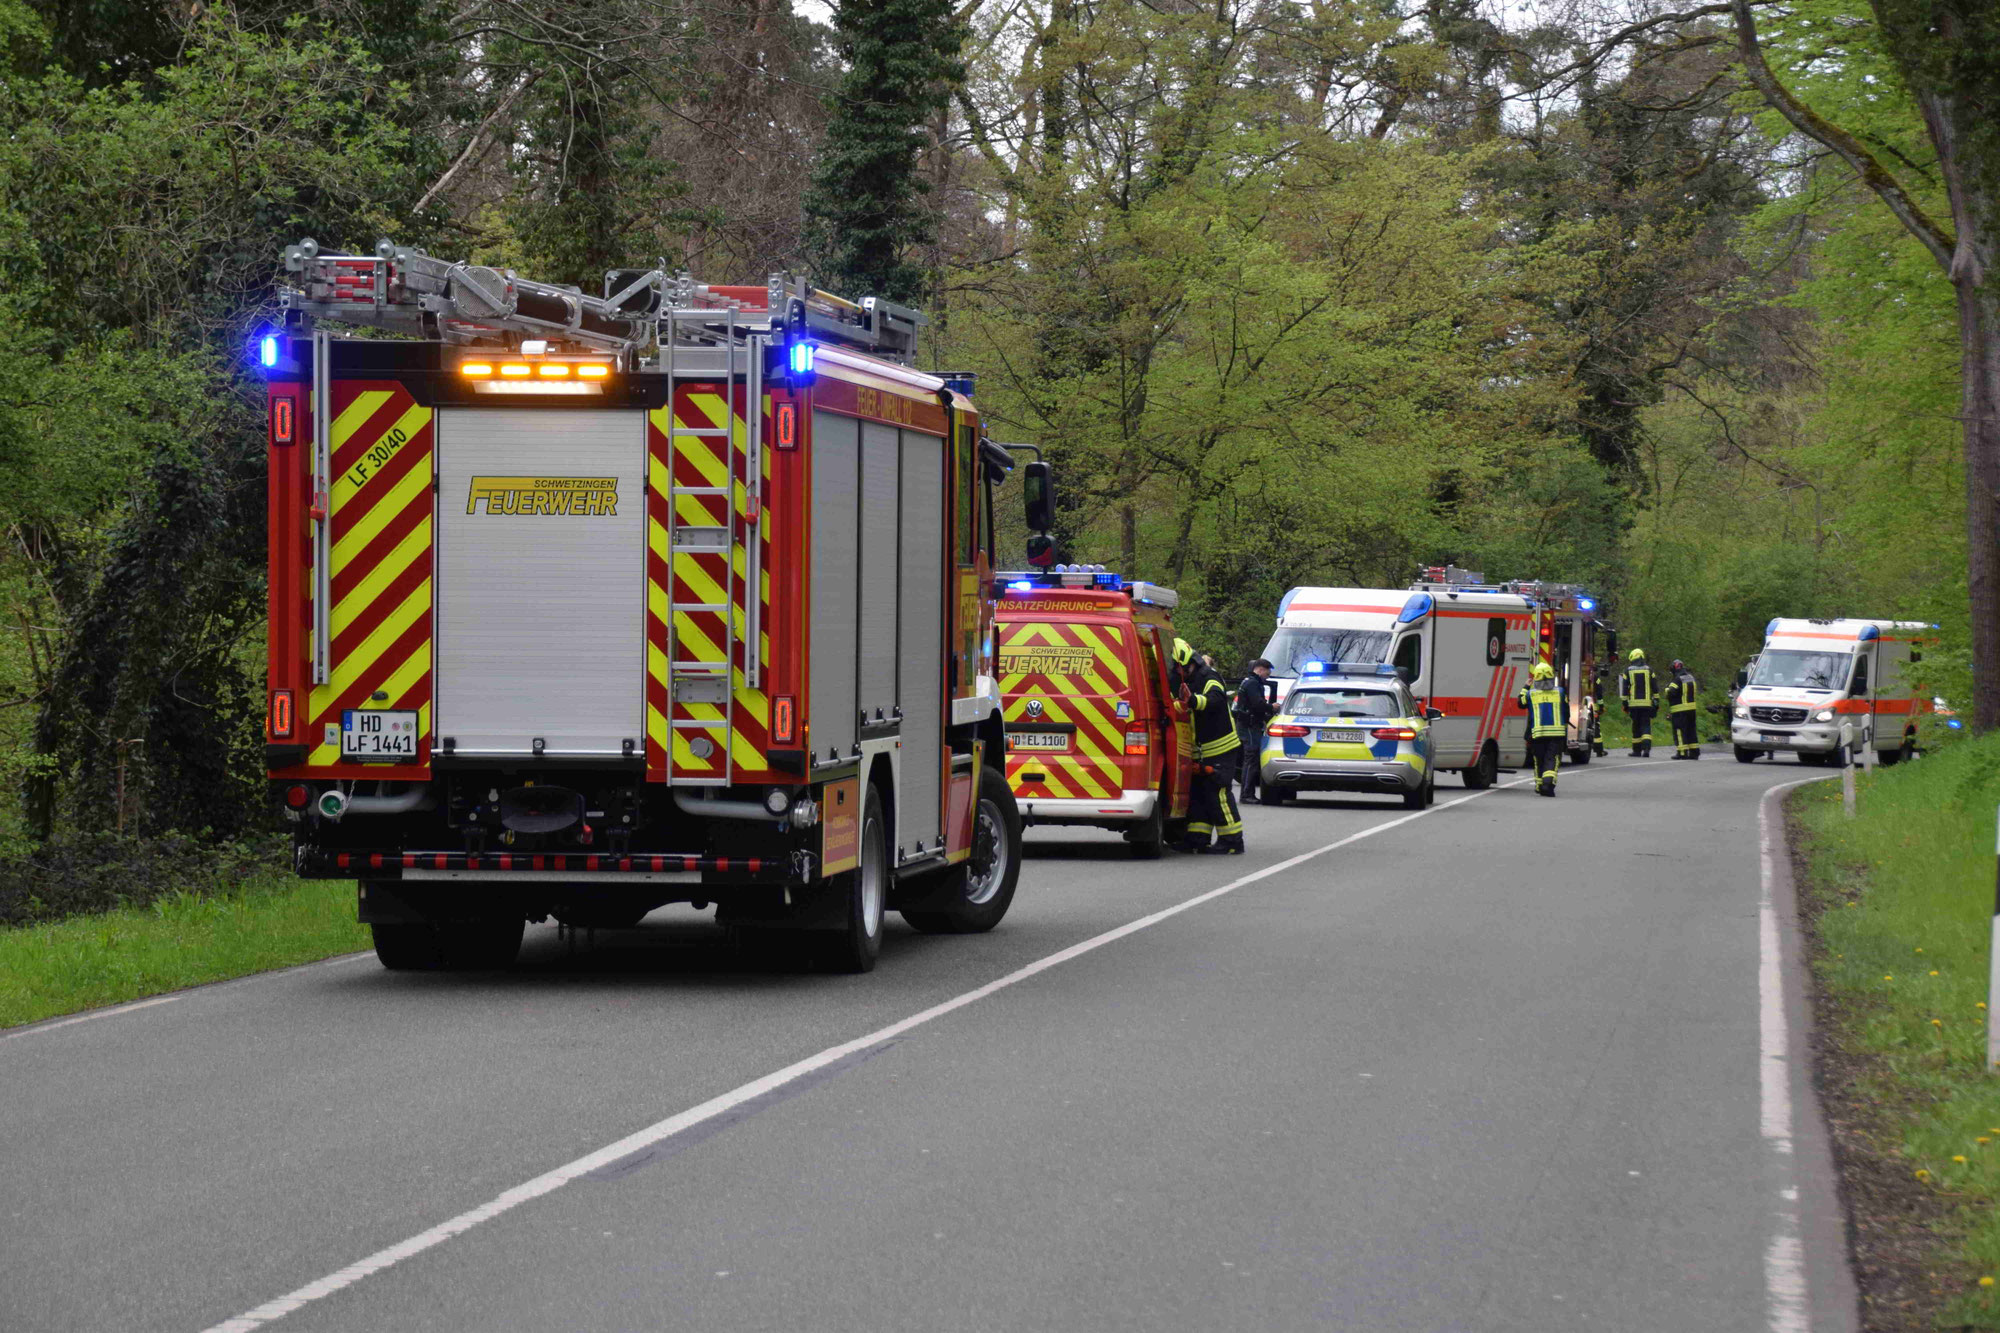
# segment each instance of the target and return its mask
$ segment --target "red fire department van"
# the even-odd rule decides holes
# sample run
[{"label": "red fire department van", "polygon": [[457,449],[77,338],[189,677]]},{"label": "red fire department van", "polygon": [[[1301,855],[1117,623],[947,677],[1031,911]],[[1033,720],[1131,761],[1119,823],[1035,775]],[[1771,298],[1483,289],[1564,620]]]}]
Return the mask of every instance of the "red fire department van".
[{"label": "red fire department van", "polygon": [[[832,968],[872,968],[888,908],[926,932],[989,930],[1009,910],[1019,866],[1020,819],[1004,773],[1003,725],[990,662],[991,487],[1008,468],[1008,454],[984,441],[969,379],[909,369],[920,315],[884,302],[847,303],[779,274],[763,286],[708,287],[658,272],[613,272],[602,298],[382,243],[374,255],[328,255],[309,242],[288,249],[285,321],[258,348],[269,379],[269,778],[294,824],[301,874],[359,881],[361,913],[388,968],[493,967],[513,960],[527,919],[595,926],[631,924],[662,903],[690,901],[751,932],[781,932]],[[408,335],[337,338],[342,323]]]},{"label": "red fire department van", "polygon": [[1193,760],[1192,726],[1186,711],[1167,690],[1177,593],[1145,582],[1127,583],[1101,568],[1057,567],[1055,572],[1000,574],[998,671],[1008,738],[1007,776],[1026,824],[1101,826],[1123,831],[1136,857],[1157,859],[1167,838],[1178,836],[1186,819]]}]

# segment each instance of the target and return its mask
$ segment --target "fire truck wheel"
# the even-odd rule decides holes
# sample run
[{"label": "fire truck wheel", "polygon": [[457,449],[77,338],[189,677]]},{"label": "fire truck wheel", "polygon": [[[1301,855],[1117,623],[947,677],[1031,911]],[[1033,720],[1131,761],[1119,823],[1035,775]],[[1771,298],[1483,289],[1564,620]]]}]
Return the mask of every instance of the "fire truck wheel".
[{"label": "fire truck wheel", "polygon": [[492,971],[510,967],[519,955],[526,921],[520,917],[501,919],[433,924],[419,923],[377,923],[371,926],[378,960],[388,970]]},{"label": "fire truck wheel", "polygon": [[1163,853],[1165,831],[1163,811],[1157,801],[1153,812],[1145,822],[1129,830],[1126,835],[1135,859],[1160,859]]},{"label": "fire truck wheel", "polygon": [[872,782],[866,787],[856,869],[834,877],[832,881],[846,897],[844,922],[836,931],[811,931],[804,942],[826,969],[846,973],[866,973],[874,969],[880,952],[888,887],[887,831],[878,789]]},{"label": "fire truck wheel", "polygon": [[1498,757],[1496,748],[1489,742],[1474,765],[1462,771],[1464,785],[1470,789],[1479,790],[1491,787],[1498,778]]},{"label": "fire truck wheel", "polygon": [[993,929],[1005,915],[1014,896],[1020,865],[1022,820],[1006,777],[991,767],[981,766],[970,859],[938,876],[938,889],[924,898],[925,907],[904,909],[902,915],[913,928],[925,933],[977,933]]}]

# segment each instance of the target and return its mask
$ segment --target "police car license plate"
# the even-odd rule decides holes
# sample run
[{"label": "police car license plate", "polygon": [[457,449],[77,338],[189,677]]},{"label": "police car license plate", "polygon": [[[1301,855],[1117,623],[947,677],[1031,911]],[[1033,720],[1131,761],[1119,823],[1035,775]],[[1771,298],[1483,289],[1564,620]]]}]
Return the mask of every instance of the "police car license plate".
[{"label": "police car license plate", "polygon": [[341,759],[361,762],[411,760],[417,758],[418,714],[415,710],[343,710],[341,727]]},{"label": "police car license plate", "polygon": [[1012,750],[1025,751],[1050,751],[1067,752],[1071,746],[1068,733],[1046,733],[1010,733],[1007,738],[1008,747]]},{"label": "police car license plate", "polygon": [[1321,728],[1317,732],[1317,741],[1324,743],[1361,743],[1365,735],[1361,730]]}]

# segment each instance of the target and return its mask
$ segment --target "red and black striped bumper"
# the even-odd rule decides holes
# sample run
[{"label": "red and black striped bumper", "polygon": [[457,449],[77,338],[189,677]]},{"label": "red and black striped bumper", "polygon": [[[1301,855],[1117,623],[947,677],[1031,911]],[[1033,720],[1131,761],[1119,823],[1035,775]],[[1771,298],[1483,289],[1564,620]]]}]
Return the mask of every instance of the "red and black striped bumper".
[{"label": "red and black striped bumper", "polygon": [[791,865],[783,859],[635,853],[621,856],[589,853],[463,853],[371,851],[324,851],[308,849],[301,856],[300,873],[308,877],[431,880],[511,879],[577,882],[616,880],[695,883],[711,880],[740,883],[789,882]]}]

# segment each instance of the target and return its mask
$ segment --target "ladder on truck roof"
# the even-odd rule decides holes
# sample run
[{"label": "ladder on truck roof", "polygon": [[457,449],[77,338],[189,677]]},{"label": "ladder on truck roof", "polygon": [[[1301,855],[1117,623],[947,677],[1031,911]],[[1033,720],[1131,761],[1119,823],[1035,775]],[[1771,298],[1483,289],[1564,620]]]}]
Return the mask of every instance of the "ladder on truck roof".
[{"label": "ladder on truck roof", "polygon": [[[718,368],[711,357],[689,357],[679,335],[681,323],[716,323],[716,310],[669,308],[662,313],[661,364],[667,379],[666,429],[667,461],[666,509],[669,736],[667,766],[670,781],[697,786],[727,786],[733,781],[737,653],[741,653],[743,687],[759,689],[761,672],[763,356],[769,333],[738,324],[737,308],[721,311],[720,343],[710,343],[724,360]],[[681,387],[689,382],[722,386],[721,424],[690,427],[680,416]],[[693,593],[693,581],[682,579],[681,556],[722,558],[721,602],[683,599],[683,586]],[[713,771],[681,772],[674,743],[683,732],[696,733],[687,743],[692,747],[714,732],[721,759]],[[682,484],[681,458],[689,446],[721,462],[720,484]],[[737,510],[735,451],[739,416],[744,446],[744,508]],[[714,616],[720,627],[719,637],[692,632],[696,615]],[[693,501],[686,510],[704,517],[721,508],[722,525],[684,521],[683,500]],[[717,709],[721,717],[675,717],[676,703],[691,711]],[[734,551],[740,519],[745,561],[740,578]],[[744,611],[740,622],[735,608],[740,589]]]},{"label": "ladder on truck roof", "polygon": [[295,287],[281,296],[288,320],[337,322],[463,344],[524,337],[568,341],[619,354],[623,369],[638,369],[641,354],[676,343],[694,348],[754,335],[816,338],[912,365],[924,316],[914,309],[873,297],[856,302],[825,292],[787,273],[773,273],[762,287],[698,285],[685,271],[670,277],[663,265],[648,270],[614,269],[606,274],[603,296],[587,296],[577,287],[526,280],[510,270],[443,259],[382,239],[372,255],[326,254],[310,237],[285,248],[282,262]]}]

